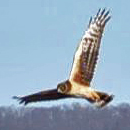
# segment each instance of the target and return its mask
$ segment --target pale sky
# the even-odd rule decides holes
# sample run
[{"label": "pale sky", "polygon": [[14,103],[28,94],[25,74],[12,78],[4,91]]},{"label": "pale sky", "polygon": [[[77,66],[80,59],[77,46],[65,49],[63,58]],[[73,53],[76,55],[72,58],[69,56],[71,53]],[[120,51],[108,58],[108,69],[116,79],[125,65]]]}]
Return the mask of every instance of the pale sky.
[{"label": "pale sky", "polygon": [[[76,48],[78,43],[82,37],[87,26],[89,21],[90,16],[94,16],[97,12],[99,8],[103,8],[105,7],[111,10],[112,17],[106,26],[104,35],[102,41],[98,63],[96,71],[92,85],[96,89],[111,93],[115,95],[114,101],[111,103],[116,103],[129,102],[130,96],[130,49],[130,14],[130,1],[128,0],[123,1],[123,0],[114,1],[114,0],[70,0],[0,0],[0,98],[0,106],[6,105],[14,105],[18,106],[18,102],[11,99],[12,96],[17,95],[24,95],[34,93],[42,90],[47,89],[55,88],[59,82],[61,82],[67,79],[72,65],[73,57]],[[41,103],[40,102],[41,106],[48,105],[52,105],[69,102],[78,101],[76,100],[63,100],[53,102]],[[85,100],[81,100],[78,102],[85,103]]]}]

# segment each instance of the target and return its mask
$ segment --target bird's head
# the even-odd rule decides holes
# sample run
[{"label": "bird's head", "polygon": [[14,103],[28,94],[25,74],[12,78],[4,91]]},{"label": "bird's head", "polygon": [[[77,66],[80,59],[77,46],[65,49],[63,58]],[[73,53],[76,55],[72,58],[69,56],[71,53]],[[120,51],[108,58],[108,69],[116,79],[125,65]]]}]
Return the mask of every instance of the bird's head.
[{"label": "bird's head", "polygon": [[69,81],[64,81],[66,82],[59,83],[57,86],[57,90],[59,93],[66,94],[70,91],[71,87]]}]

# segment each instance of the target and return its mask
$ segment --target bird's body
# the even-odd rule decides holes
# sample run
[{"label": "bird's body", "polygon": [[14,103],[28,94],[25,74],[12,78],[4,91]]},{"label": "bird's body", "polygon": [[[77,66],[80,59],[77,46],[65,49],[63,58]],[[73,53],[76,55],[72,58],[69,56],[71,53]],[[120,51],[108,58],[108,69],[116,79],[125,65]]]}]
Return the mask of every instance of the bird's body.
[{"label": "bird's body", "polygon": [[72,89],[66,94],[71,95],[72,95],[83,98],[93,98],[91,99],[96,100],[100,99],[100,97],[96,94],[95,90],[89,87],[83,86],[85,85],[80,85],[76,83],[73,83]]},{"label": "bird's body", "polygon": [[85,32],[85,33],[80,42],[75,53],[74,58],[73,65],[68,80],[58,84],[56,89],[46,91],[42,91],[34,94],[21,97],[14,97],[17,98],[22,104],[23,102],[26,104],[32,102],[48,100],[53,100],[67,98],[73,97],[74,98],[82,98],[86,99],[92,103],[95,103],[97,106],[102,107],[106,105],[108,103],[113,99],[113,95],[110,95],[106,93],[102,92],[96,90],[91,87],[91,81],[93,78],[94,73],[98,57],[102,34],[104,30],[104,27],[111,17],[110,15],[109,17],[109,11],[106,12],[105,9],[101,10],[100,8],[99,10],[95,17],[94,16],[93,20],[91,16],[89,23],[88,28]]},{"label": "bird's body", "polygon": [[88,87],[84,86],[86,85],[81,85],[75,82],[71,82],[69,81],[71,84],[71,88],[69,92],[66,93],[69,95],[75,95],[79,96],[88,95],[89,92],[92,91],[92,88]]}]

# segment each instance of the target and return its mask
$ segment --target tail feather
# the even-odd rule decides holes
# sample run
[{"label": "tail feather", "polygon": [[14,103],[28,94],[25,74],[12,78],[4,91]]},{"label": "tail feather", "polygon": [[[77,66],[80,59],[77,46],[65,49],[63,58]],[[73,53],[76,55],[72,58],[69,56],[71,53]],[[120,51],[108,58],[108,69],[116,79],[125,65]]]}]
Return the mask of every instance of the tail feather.
[{"label": "tail feather", "polygon": [[114,96],[115,95],[108,95],[108,94],[103,92],[95,91],[95,92],[100,98],[100,100],[94,99],[96,100],[91,99],[87,99],[88,101],[92,103],[96,106],[100,108],[104,107],[105,106],[113,100]]},{"label": "tail feather", "polygon": [[115,95],[105,95],[107,96],[103,96],[105,97],[103,98],[99,101],[95,102],[95,104],[96,106],[101,108],[105,106],[113,100],[114,96]]}]

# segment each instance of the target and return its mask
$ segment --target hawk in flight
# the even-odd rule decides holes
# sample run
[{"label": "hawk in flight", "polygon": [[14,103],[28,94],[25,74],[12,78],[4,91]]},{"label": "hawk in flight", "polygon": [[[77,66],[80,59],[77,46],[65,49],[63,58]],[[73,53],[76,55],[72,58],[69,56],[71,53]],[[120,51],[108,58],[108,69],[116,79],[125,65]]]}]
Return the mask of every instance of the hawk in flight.
[{"label": "hawk in flight", "polygon": [[104,9],[99,9],[97,13],[93,19],[91,16],[88,26],[88,28],[82,38],[79,44],[75,53],[74,58],[72,69],[70,73],[69,79],[65,81],[58,84],[56,89],[49,90],[43,91],[29,95],[20,97],[14,96],[13,98],[17,99],[21,102],[19,103],[24,103],[25,105],[32,102],[42,101],[55,100],[69,98],[80,98],[87,99],[89,102],[94,104],[99,107],[102,107],[109,103],[113,98],[113,95],[110,95],[104,92],[101,92],[96,90],[91,87],[91,81],[93,78],[95,67],[97,62],[102,35],[106,24],[110,19],[112,17],[108,14],[110,13]]}]

